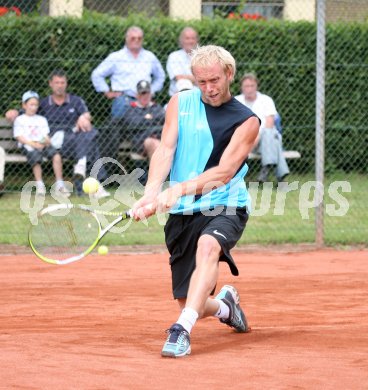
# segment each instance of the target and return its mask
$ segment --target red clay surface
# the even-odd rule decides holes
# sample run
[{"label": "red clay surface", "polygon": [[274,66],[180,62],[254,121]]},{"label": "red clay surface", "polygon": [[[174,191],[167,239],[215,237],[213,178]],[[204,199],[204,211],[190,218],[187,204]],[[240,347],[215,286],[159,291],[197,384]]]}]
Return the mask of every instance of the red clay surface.
[{"label": "red clay surface", "polygon": [[9,389],[312,389],[368,389],[368,251],[342,251],[326,250],[301,253],[234,253],[241,275],[233,278],[225,265],[221,264],[220,288],[223,283],[233,283],[238,289],[252,329],[250,334],[237,334],[214,318],[199,321],[192,334],[192,355],[181,359],[161,359],[160,352],[166,336],[164,332],[178,317],[178,307],[171,297],[169,268],[166,254],[91,256],[77,263],[66,266],[54,266],[43,263],[31,255],[1,256],[0,295],[1,304],[0,321],[0,388]]}]

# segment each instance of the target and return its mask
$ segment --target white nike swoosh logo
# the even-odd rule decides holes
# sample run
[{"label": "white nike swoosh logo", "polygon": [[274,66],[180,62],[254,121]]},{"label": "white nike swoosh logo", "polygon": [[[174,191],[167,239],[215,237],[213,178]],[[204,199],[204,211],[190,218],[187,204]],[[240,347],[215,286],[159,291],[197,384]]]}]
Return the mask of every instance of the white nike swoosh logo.
[{"label": "white nike swoosh logo", "polygon": [[180,115],[184,116],[187,115],[191,115],[191,113],[189,112],[180,112]]},{"label": "white nike swoosh logo", "polygon": [[215,234],[221,236],[225,239],[227,239],[226,236],[221,233],[217,231],[217,229],[212,232]]}]

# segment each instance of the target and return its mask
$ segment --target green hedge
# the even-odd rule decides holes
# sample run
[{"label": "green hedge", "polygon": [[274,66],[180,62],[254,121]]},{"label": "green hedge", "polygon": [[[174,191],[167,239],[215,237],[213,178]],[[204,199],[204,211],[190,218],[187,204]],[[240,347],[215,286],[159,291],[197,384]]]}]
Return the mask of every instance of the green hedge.
[{"label": "green hedge", "polygon": [[[71,91],[85,98],[98,124],[102,124],[109,115],[109,102],[94,91],[90,79],[91,72],[109,53],[122,47],[126,28],[132,25],[139,25],[145,30],[145,47],[155,53],[164,65],[170,52],[177,49],[178,34],[186,23],[163,17],[148,18],[143,15],[132,15],[125,18],[90,13],[82,19],[33,17],[0,17],[0,56],[1,60],[0,75],[2,82],[2,98],[0,102],[0,113],[17,104],[21,95],[27,89],[35,89],[43,95],[48,93],[46,78],[53,68],[60,67],[68,72]],[[217,18],[191,22],[192,26],[198,30],[202,43],[214,43],[226,47],[236,57],[238,68],[237,78],[232,88],[234,94],[239,93],[239,79],[244,72],[255,71],[261,81],[261,90],[273,97],[282,116],[285,127],[285,142],[287,148],[301,151],[303,169],[314,170],[315,105],[315,75],[316,27],[314,23],[302,22],[224,20]],[[363,119],[367,103],[368,24],[328,24],[327,34],[326,127],[326,156],[331,170],[338,170],[367,172],[366,163],[366,152],[368,144],[367,128]],[[160,102],[167,102],[167,81],[164,90],[157,98]]]}]

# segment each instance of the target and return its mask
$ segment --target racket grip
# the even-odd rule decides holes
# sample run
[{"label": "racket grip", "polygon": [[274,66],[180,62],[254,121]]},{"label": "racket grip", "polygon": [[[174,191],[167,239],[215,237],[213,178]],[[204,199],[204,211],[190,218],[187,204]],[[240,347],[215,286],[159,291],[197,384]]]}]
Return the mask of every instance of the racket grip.
[{"label": "racket grip", "polygon": [[[148,211],[152,211],[153,209],[153,205],[152,203],[145,206],[142,206],[142,208],[146,209]],[[133,214],[133,212],[131,208],[127,213],[127,214],[129,218],[133,218],[134,217]]]}]

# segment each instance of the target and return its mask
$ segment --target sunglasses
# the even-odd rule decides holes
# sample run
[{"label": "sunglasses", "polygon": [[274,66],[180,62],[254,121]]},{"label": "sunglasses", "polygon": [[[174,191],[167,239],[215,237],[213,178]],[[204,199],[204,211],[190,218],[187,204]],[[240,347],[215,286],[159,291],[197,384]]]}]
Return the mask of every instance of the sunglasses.
[{"label": "sunglasses", "polygon": [[143,39],[142,35],[141,37],[130,37],[130,40],[133,41],[142,41]]}]

